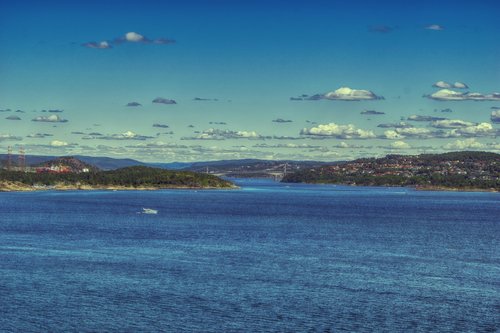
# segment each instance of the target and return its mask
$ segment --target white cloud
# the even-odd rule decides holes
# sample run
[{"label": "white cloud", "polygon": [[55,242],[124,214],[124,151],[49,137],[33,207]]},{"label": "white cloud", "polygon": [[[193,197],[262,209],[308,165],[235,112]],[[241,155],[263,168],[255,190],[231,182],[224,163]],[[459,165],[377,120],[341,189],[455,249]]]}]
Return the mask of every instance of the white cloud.
[{"label": "white cloud", "polygon": [[435,87],[440,88],[447,89],[452,87],[452,85],[446,82],[442,81],[439,81],[435,83],[434,82],[433,87]]},{"label": "white cloud", "polygon": [[184,137],[180,139],[185,140],[215,140],[236,139],[262,139],[266,138],[262,136],[255,131],[244,131],[224,130],[212,128],[209,128],[196,136],[192,137]]},{"label": "white cloud", "polygon": [[454,88],[461,89],[465,89],[469,88],[467,84],[460,82],[458,82],[458,81],[452,84],[449,83],[444,81],[439,81],[435,83],[434,82],[433,87],[435,87],[445,89]]},{"label": "white cloud", "polygon": [[391,148],[394,149],[408,149],[412,147],[407,143],[403,141],[396,141],[392,143],[391,144]]},{"label": "white cloud", "polygon": [[493,127],[491,123],[488,123],[484,122],[476,125],[453,129],[452,130],[448,132],[448,136],[454,137],[461,136],[488,136],[496,134],[497,132]]},{"label": "white cloud", "polygon": [[445,119],[446,120],[441,120],[433,121],[431,124],[432,127],[439,128],[460,128],[474,126],[478,124],[461,120],[457,120]]},{"label": "white cloud", "polygon": [[334,91],[329,92],[322,94],[306,95],[302,95],[298,97],[291,97],[290,99],[294,101],[307,100],[320,100],[324,99],[331,100],[354,101],[372,100],[376,100],[383,99],[383,97],[379,96],[368,90],[362,90],[352,89],[348,87],[342,87]]},{"label": "white cloud", "polygon": [[145,37],[135,32],[129,32],[125,34],[125,40],[131,42],[141,42],[145,40]]},{"label": "white cloud", "polygon": [[469,139],[461,140],[456,140],[455,142],[449,143],[443,146],[444,149],[449,150],[454,150],[475,149],[480,149],[485,147],[485,145],[479,142],[474,138],[467,138]]},{"label": "white cloud", "polygon": [[252,147],[259,148],[280,148],[299,149],[308,149],[319,148],[320,146],[311,145],[307,144],[297,144],[293,143],[277,144],[270,145],[265,143],[261,144],[257,144]]},{"label": "white cloud", "polygon": [[367,139],[376,137],[374,133],[370,130],[357,129],[353,124],[344,125],[340,125],[333,123],[327,124],[321,124],[316,127],[308,128],[304,128],[300,133],[301,135],[322,136],[327,136],[345,139]]},{"label": "white cloud", "polygon": [[425,29],[430,30],[439,31],[444,30],[444,27],[440,25],[436,24],[432,24],[427,26],[426,25]]},{"label": "white cloud", "polygon": [[401,139],[406,137],[419,138],[427,138],[432,137],[433,133],[432,131],[426,128],[418,127],[413,127],[409,128],[397,128],[394,130],[389,130],[384,132],[381,138],[388,139],[393,139],[391,140]]},{"label": "white cloud", "polygon": [[32,121],[39,122],[62,122],[67,122],[67,120],[62,118],[58,115],[51,115],[49,116],[39,116],[33,119],[32,120]]},{"label": "white cloud", "polygon": [[500,93],[485,94],[477,93],[463,93],[455,91],[448,89],[442,89],[432,94],[425,96],[431,99],[443,101],[461,101],[465,100],[484,101],[496,101],[500,100]]},{"label": "white cloud", "polygon": [[343,141],[338,144],[332,147],[338,148],[347,149],[351,148],[352,149],[367,148],[359,145],[349,144]]},{"label": "white cloud", "polygon": [[348,87],[342,87],[334,91],[324,94],[324,99],[335,100],[357,101],[364,100],[376,100],[381,98],[372,92],[367,90],[360,90],[352,89]]},{"label": "white cloud", "polygon": [[97,139],[106,140],[139,140],[141,141],[154,138],[154,137],[136,134],[135,132],[129,130],[122,133],[116,134],[107,135],[103,135],[100,133],[90,133],[86,136],[82,137],[82,139],[87,140]]},{"label": "white cloud", "polygon": [[453,84],[454,89],[455,88],[460,89],[467,89],[469,88],[467,84],[460,82],[458,82],[458,81]]},{"label": "white cloud", "polygon": [[88,48],[101,49],[108,49],[113,47],[106,41],[102,41],[100,42],[88,42],[81,45]]},{"label": "white cloud", "polygon": [[402,135],[395,130],[388,130],[384,132],[383,137],[384,138],[392,140],[401,139],[406,137]]},{"label": "white cloud", "polygon": [[63,141],[55,140],[54,140],[50,142],[50,145],[54,147],[59,147],[68,146],[68,143]]},{"label": "white cloud", "polygon": [[0,141],[19,141],[23,139],[21,137],[9,134],[0,134]]}]

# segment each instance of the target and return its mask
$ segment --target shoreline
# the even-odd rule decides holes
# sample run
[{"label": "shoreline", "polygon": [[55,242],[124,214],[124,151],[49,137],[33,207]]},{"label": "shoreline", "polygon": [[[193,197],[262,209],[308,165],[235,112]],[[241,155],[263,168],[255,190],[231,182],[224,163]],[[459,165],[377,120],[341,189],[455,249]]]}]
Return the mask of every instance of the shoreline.
[{"label": "shoreline", "polygon": [[421,186],[410,185],[406,186],[388,185],[371,185],[355,184],[335,183],[303,182],[290,184],[301,184],[324,185],[339,185],[343,186],[364,187],[371,187],[394,188],[401,188],[412,189],[416,191],[429,191],[452,192],[480,192],[499,193],[500,191],[499,189],[489,188],[473,188],[448,187],[429,185]]},{"label": "shoreline", "polygon": [[26,192],[49,191],[95,191],[99,190],[112,191],[150,191],[174,189],[183,190],[211,190],[218,189],[222,190],[239,189],[239,186],[221,187],[217,187],[209,186],[205,187],[185,186],[181,186],[177,185],[160,187],[142,186],[137,187],[125,186],[109,185],[96,186],[81,184],[59,184],[48,186],[43,186],[29,185],[17,182],[0,182],[0,192]]}]

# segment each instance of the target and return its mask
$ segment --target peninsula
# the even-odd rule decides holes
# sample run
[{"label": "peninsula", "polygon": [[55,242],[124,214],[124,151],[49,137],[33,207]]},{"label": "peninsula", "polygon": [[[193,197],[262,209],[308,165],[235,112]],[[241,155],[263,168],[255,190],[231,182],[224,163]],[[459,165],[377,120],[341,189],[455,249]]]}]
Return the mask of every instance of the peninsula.
[{"label": "peninsula", "polygon": [[0,170],[0,191],[31,191],[52,189],[59,190],[92,190],[96,189],[119,190],[146,190],[169,189],[175,188],[184,189],[234,188],[235,186],[230,182],[213,175],[184,171],[174,171],[143,166],[134,166],[106,171],[99,171],[88,168],[83,168],[84,172],[50,172],[51,168],[46,172],[29,172],[6,170]]},{"label": "peninsula", "polygon": [[339,184],[369,186],[410,186],[418,189],[441,190],[469,190],[500,191],[500,154],[485,152],[464,151],[439,154],[405,155],[388,155],[382,158],[364,158],[351,161],[300,170],[287,174],[281,182]]}]

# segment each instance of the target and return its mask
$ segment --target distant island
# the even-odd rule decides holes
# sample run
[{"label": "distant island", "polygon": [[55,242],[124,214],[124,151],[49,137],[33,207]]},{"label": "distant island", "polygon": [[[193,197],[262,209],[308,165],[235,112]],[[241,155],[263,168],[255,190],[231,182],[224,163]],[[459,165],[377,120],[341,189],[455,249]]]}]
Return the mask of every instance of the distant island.
[{"label": "distant island", "polygon": [[412,156],[398,155],[388,155],[382,158],[364,158],[351,161],[299,170],[287,174],[283,177],[282,182],[299,183],[314,183],[371,186],[410,186],[418,189],[441,190],[479,190],[500,191],[500,155],[495,153],[483,152],[464,151],[439,154],[425,154]]},{"label": "distant island", "polygon": [[5,169],[0,170],[0,191],[31,191],[48,189],[65,190],[85,190],[98,189],[121,190],[151,190],[177,188],[195,189],[216,188],[235,188],[233,184],[216,176],[188,171],[174,171],[144,166],[134,166],[121,168],[113,170],[101,171],[96,167],[71,157],[63,157],[21,170],[19,168]]}]

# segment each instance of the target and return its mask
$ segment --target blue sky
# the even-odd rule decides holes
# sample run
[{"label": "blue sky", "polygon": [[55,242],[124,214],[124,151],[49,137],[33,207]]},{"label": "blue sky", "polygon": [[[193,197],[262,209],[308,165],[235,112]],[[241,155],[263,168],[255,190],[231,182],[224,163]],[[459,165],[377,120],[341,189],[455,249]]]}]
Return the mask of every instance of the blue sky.
[{"label": "blue sky", "polygon": [[[400,1],[289,1],[1,1],[0,7],[0,150],[24,147],[29,154],[54,155],[82,154],[99,156],[126,157],[159,162],[246,158],[339,160],[393,153],[412,154],[474,149],[499,152],[500,94],[500,4],[494,1],[423,1],[408,3]],[[152,103],[157,97],[168,103]],[[125,106],[135,101],[141,106]]]}]

